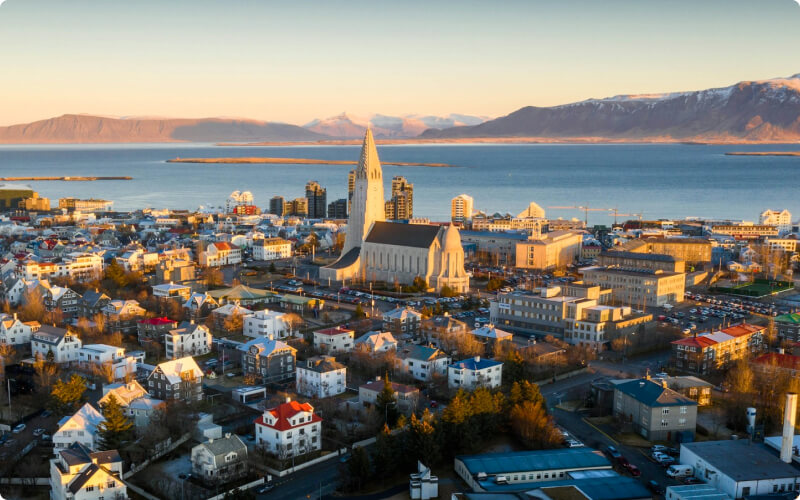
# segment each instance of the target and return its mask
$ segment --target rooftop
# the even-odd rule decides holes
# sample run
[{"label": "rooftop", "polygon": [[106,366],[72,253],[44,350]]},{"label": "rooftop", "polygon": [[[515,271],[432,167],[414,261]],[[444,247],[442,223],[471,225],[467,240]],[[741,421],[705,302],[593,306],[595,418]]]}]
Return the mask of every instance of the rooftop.
[{"label": "rooftop", "polygon": [[800,477],[800,470],[789,464],[782,462],[777,455],[771,452],[762,444],[751,443],[747,440],[724,440],[687,443],[681,444],[682,448],[692,452],[723,474],[738,482],[782,478],[793,478]]},{"label": "rooftop", "polygon": [[439,233],[440,227],[431,225],[394,223],[379,221],[375,221],[364,242],[369,243],[421,248],[429,248]]},{"label": "rooftop", "polygon": [[559,449],[523,451],[462,456],[456,456],[473,475],[482,472],[488,474],[502,474],[543,470],[568,469],[611,468],[610,463],[601,452],[587,448],[563,448]]},{"label": "rooftop", "polygon": [[678,406],[697,406],[696,402],[682,395],[651,380],[643,379],[636,379],[625,382],[616,385],[616,389],[645,405],[651,407]]}]

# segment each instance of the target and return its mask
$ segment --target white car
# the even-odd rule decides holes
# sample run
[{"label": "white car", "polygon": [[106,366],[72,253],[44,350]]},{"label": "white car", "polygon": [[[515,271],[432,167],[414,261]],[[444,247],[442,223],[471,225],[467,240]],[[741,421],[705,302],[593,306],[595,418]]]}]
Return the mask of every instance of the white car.
[{"label": "white car", "polygon": [[572,448],[584,447],[584,444],[574,439],[568,439],[566,443],[567,447]]},{"label": "white car", "polygon": [[25,430],[26,426],[24,423],[23,423],[14,427],[12,432],[16,434],[18,434]]}]

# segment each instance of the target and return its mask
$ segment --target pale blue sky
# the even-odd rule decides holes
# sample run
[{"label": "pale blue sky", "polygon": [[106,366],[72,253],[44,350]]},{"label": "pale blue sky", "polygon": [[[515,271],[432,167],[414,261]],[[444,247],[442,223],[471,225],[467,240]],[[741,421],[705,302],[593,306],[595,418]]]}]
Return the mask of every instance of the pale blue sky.
[{"label": "pale blue sky", "polygon": [[399,1],[111,0],[6,0],[0,7],[0,124],[20,123],[68,113],[189,117],[237,116],[299,124],[345,111],[356,114],[457,113],[500,116],[525,105],[550,105],[617,94],[690,90],[800,73],[800,6],[793,0],[661,0]]}]

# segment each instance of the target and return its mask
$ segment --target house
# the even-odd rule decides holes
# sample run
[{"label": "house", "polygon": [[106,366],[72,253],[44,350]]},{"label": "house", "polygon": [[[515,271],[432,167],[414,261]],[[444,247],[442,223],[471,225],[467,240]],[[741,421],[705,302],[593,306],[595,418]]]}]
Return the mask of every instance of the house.
[{"label": "house", "polygon": [[615,384],[614,394],[613,414],[623,421],[632,424],[634,430],[650,441],[683,441],[693,439],[697,420],[697,403],[666,387],[666,383],[660,384],[648,379],[635,379]]},{"label": "house", "polygon": [[244,318],[243,323],[243,335],[253,338],[258,337],[262,337],[271,335],[275,338],[284,338],[292,334],[292,330],[291,326],[287,320],[287,315],[281,312],[264,309]]},{"label": "house", "polygon": [[175,299],[179,300],[184,304],[192,294],[192,288],[189,286],[170,282],[152,286],[152,292],[153,296],[160,300]]},{"label": "house", "polygon": [[324,300],[315,298],[288,294],[286,294],[280,297],[279,302],[281,307],[286,310],[295,312],[301,315],[311,312],[317,313],[323,309],[324,305]]},{"label": "house", "polygon": [[717,331],[709,332],[692,337],[683,338],[672,342],[671,364],[678,369],[699,374],[708,374],[727,368],[732,363],[740,359],[747,359],[752,355],[760,353],[764,347],[763,338],[766,327],[743,323]]},{"label": "house", "polygon": [[[34,281],[29,284],[29,289],[32,288],[41,295],[42,302],[48,312],[60,312],[66,318],[72,318],[78,315],[79,307],[78,305],[81,297],[78,293],[69,288],[52,285],[46,280]],[[23,295],[23,302],[27,298]]]},{"label": "house", "polygon": [[140,345],[143,341],[148,340],[163,341],[164,335],[170,331],[178,327],[178,322],[165,317],[158,317],[140,320],[137,324],[137,334]]},{"label": "house", "polygon": [[437,348],[411,344],[400,349],[397,356],[400,360],[404,370],[417,380],[426,382],[431,380],[435,374],[440,375],[446,375],[450,359],[446,354]]},{"label": "house", "polygon": [[111,301],[111,297],[96,289],[92,290],[87,290],[83,295],[78,304],[78,312],[80,317],[92,318],[96,315],[102,313],[103,310],[108,302]]},{"label": "house", "polygon": [[[419,402],[419,398],[420,392],[418,388],[393,382],[390,382],[396,401],[398,411],[407,415],[416,412]],[[379,377],[375,380],[359,386],[359,401],[363,406],[367,406],[376,404],[378,396],[383,390],[385,386],[385,382]]]},{"label": "house", "polygon": [[78,352],[82,345],[81,341],[77,335],[65,329],[47,325],[42,325],[37,332],[32,333],[31,342],[31,348],[33,359],[53,360],[51,361],[58,364],[73,362],[78,360]]},{"label": "house", "polygon": [[316,349],[329,353],[342,352],[348,352],[352,350],[354,345],[354,330],[339,326],[333,327],[315,331],[313,335],[313,344]]},{"label": "house", "polygon": [[193,447],[191,453],[192,475],[201,480],[204,484],[212,486],[222,484],[240,479],[246,476],[248,472],[247,455],[247,447],[237,435],[228,433],[224,437],[209,440]]},{"label": "house", "polygon": [[166,401],[176,400],[180,399],[187,402],[196,401],[201,401],[203,397],[202,383],[204,374],[192,357],[186,357],[161,363],[147,376],[147,384],[148,392],[155,398]]},{"label": "house", "polygon": [[103,313],[105,320],[105,330],[108,332],[114,332],[118,331],[124,334],[132,334],[137,332],[138,321],[144,318],[147,312],[144,308],[140,307],[138,301],[134,300],[112,300],[107,303],[103,309]]},{"label": "house", "polygon": [[143,429],[147,427],[154,412],[165,407],[164,401],[152,398],[140,383],[134,380],[130,382],[109,384],[103,387],[103,395],[98,402],[98,406],[102,408],[113,395],[123,409],[123,413],[133,420],[134,424],[137,429]]},{"label": "house", "polygon": [[206,354],[211,351],[212,343],[212,334],[206,325],[196,324],[192,321],[182,323],[179,328],[171,330],[164,335],[164,340],[165,352],[167,359],[175,359],[187,356],[198,356]]},{"label": "house", "polygon": [[686,465],[691,465],[694,469],[694,476],[733,498],[737,499],[754,495],[765,495],[788,491],[798,491],[800,480],[800,470],[790,463],[785,463],[762,443],[752,443],[746,439],[740,440],[708,441],[681,444],[679,463]]},{"label": "house", "polygon": [[485,345],[486,349],[485,350],[486,354],[490,354],[497,346],[504,342],[513,342],[513,334],[496,328],[493,324],[489,323],[489,324],[472,330],[471,334],[480,342]]},{"label": "house", "polygon": [[205,318],[215,309],[219,307],[219,303],[212,297],[206,293],[192,293],[188,300],[184,302],[183,307],[187,317],[196,319]]},{"label": "house", "polygon": [[267,238],[254,241],[252,249],[253,260],[268,261],[289,258],[292,256],[292,243],[281,238]]},{"label": "house", "polygon": [[229,333],[239,333],[243,327],[244,318],[254,313],[250,310],[233,303],[228,303],[212,311],[213,323],[217,330],[227,331]]},{"label": "house", "polygon": [[74,443],[79,443],[91,450],[96,450],[98,445],[98,427],[100,423],[104,421],[102,414],[90,404],[86,403],[73,415],[62,418],[58,423],[58,429],[53,435],[54,454],[62,450],[68,448]]},{"label": "house", "polygon": [[214,242],[207,245],[204,251],[201,252],[199,262],[202,267],[218,267],[228,265],[240,264],[242,261],[242,252],[240,247],[226,242]]},{"label": "house", "polygon": [[128,498],[126,485],[119,479],[123,471],[123,462],[117,450],[95,452],[80,443],[76,443],[65,449],[58,450],[56,458],[50,460],[50,500],[86,500],[119,499]]},{"label": "house", "polygon": [[322,437],[321,426],[322,418],[314,412],[313,406],[308,403],[299,403],[288,398],[285,402],[274,408],[266,410],[255,422],[255,431],[256,445],[261,447],[267,452],[275,455],[280,458],[288,458],[305,454],[314,451],[320,450]]},{"label": "house", "polygon": [[78,353],[78,363],[80,367],[91,372],[101,373],[105,376],[109,376],[114,380],[123,380],[134,376],[136,369],[136,360],[132,357],[126,356],[124,348],[101,344],[86,344],[79,348]]},{"label": "house", "polygon": [[166,402],[147,395],[134,400],[123,410],[125,415],[132,419],[136,428],[140,430],[145,430],[150,423],[153,414],[157,411],[163,411],[166,407]]},{"label": "house", "polygon": [[283,342],[272,337],[259,337],[237,347],[242,356],[242,370],[245,375],[254,375],[259,378],[265,383],[270,382],[278,382],[292,379],[295,375],[296,349]]},{"label": "house", "polygon": [[245,306],[257,304],[275,303],[278,299],[278,295],[276,292],[254,288],[239,284],[233,287],[208,291],[206,294],[213,298],[221,305],[233,303]]},{"label": "house", "polygon": [[779,339],[791,342],[800,342],[800,313],[793,313],[780,315],[774,318],[775,329],[779,338]]},{"label": "house", "polygon": [[478,387],[496,388],[500,386],[502,382],[502,362],[486,359],[476,356],[476,357],[458,362],[448,366],[448,388],[455,389],[463,388],[469,390],[473,390]]},{"label": "house", "polygon": [[13,345],[29,344],[31,341],[32,334],[40,328],[39,322],[23,322],[19,320],[16,313],[12,315],[6,314],[0,314],[0,345]]},{"label": "house", "polygon": [[456,336],[467,333],[469,329],[468,325],[464,322],[456,319],[445,313],[445,314],[433,317],[422,322],[420,330],[420,334],[421,338],[428,342],[438,345],[440,338],[445,337]]},{"label": "house", "polygon": [[[579,448],[563,448],[544,450],[516,451],[500,453],[491,453],[476,455],[457,455],[454,460],[455,473],[460,477],[476,492],[492,491],[498,486],[504,490],[514,489],[510,485],[518,485],[531,490],[537,483],[542,484],[551,481],[569,479],[571,472],[596,471],[597,476],[604,473],[600,471],[611,471],[612,465],[602,453],[585,447]],[[498,483],[494,479],[501,476],[506,479],[505,484]],[[591,479],[597,482],[597,477]]]},{"label": "house", "polygon": [[385,352],[391,350],[396,350],[398,343],[392,333],[388,332],[382,332],[370,331],[355,340],[355,347],[362,346],[370,353]]},{"label": "house", "polygon": [[344,393],[346,389],[346,367],[331,356],[316,356],[304,361],[298,362],[296,369],[296,391],[300,394],[309,397],[323,398]]},{"label": "house", "polygon": [[782,348],[777,352],[772,352],[763,354],[752,361],[751,366],[753,370],[768,374],[783,373],[793,378],[800,378],[800,356],[785,353]]},{"label": "house", "polygon": [[652,380],[657,383],[666,383],[668,388],[673,390],[688,398],[697,402],[699,407],[711,404],[711,399],[713,384],[694,376],[669,376],[667,377],[653,377]]},{"label": "house", "polygon": [[420,325],[422,321],[422,316],[419,312],[407,307],[399,307],[383,314],[383,330],[391,333],[397,337],[400,337],[406,334],[416,338],[419,335]]},{"label": "house", "polygon": [[159,283],[182,283],[196,280],[196,267],[194,263],[186,259],[171,259],[158,262],[155,266],[156,281]]}]

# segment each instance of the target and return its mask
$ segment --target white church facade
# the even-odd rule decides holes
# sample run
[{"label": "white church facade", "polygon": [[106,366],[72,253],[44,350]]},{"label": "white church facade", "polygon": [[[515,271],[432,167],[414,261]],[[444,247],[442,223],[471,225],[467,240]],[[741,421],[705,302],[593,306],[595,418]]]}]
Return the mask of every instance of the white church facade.
[{"label": "white church facade", "polygon": [[445,285],[460,294],[469,290],[469,278],[464,268],[464,254],[458,229],[453,225],[445,226],[385,222],[383,178],[381,167],[371,130],[367,129],[356,174],[351,213],[342,254],[336,262],[320,269],[320,279],[337,281],[354,280],[383,281],[391,283],[411,284],[417,276],[424,279],[430,287],[440,291]]}]

